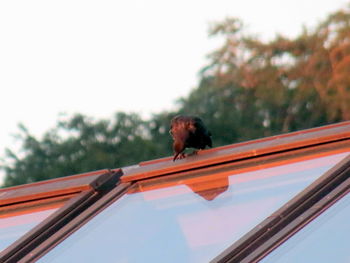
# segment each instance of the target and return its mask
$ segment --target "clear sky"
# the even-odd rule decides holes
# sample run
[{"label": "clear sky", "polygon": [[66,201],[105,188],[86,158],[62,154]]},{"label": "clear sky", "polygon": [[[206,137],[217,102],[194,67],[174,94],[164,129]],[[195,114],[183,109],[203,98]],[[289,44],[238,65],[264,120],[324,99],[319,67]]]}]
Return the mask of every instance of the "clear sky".
[{"label": "clear sky", "polygon": [[174,101],[181,96],[185,96],[197,83],[197,73],[206,62],[206,55],[218,46],[218,42],[207,37],[209,23],[222,20],[228,16],[240,17],[247,26],[248,32],[259,35],[263,39],[271,39],[277,32],[289,36],[296,36],[301,30],[303,25],[310,27],[314,26],[331,12],[345,6],[349,0],[246,0],[240,1],[217,0],[213,1],[185,0],[170,1],[152,0],[131,0],[127,1],[95,0],[1,0],[0,5],[0,110],[1,123],[0,134],[0,156],[3,156],[4,148],[13,146],[14,140],[11,135],[18,131],[17,124],[21,122],[34,134],[39,135],[55,125],[60,113],[82,113],[99,118],[107,118],[117,111],[134,111],[146,116],[174,106]]}]

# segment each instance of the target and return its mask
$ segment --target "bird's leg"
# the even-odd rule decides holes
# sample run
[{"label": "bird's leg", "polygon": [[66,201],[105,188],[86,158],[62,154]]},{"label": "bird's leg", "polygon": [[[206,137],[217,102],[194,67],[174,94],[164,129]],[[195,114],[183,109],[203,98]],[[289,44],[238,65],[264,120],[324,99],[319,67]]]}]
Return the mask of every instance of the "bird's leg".
[{"label": "bird's leg", "polygon": [[183,152],[176,153],[173,159],[174,162],[176,159],[182,159],[186,157],[185,153],[182,151]]},{"label": "bird's leg", "polygon": [[184,159],[186,156],[187,155],[183,152],[179,154],[178,159]]},{"label": "bird's leg", "polygon": [[191,153],[187,155],[190,156],[197,155],[200,150],[195,150]]}]

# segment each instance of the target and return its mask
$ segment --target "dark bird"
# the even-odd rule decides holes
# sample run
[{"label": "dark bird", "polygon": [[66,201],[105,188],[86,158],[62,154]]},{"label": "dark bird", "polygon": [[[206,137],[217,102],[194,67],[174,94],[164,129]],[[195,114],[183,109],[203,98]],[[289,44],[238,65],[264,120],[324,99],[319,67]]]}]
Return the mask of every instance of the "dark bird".
[{"label": "dark bird", "polygon": [[[185,158],[183,151],[187,148],[205,149],[206,146],[212,147],[211,133],[208,131],[203,122],[200,118],[192,116],[184,116],[180,115],[175,117],[171,120],[170,134],[172,135],[174,141],[173,144],[174,155],[173,162],[178,158]],[[195,150],[194,154],[198,152]]]}]

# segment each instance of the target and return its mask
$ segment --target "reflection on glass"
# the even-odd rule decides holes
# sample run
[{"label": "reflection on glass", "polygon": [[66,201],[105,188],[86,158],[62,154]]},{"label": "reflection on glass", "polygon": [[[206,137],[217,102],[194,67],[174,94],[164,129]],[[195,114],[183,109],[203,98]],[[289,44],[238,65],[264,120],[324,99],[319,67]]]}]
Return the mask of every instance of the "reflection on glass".
[{"label": "reflection on glass", "polygon": [[0,252],[6,248],[30,230],[41,222],[55,211],[58,209],[56,208],[52,209],[47,209],[47,210],[28,213],[17,215],[9,216],[3,215],[5,216],[0,216]]},{"label": "reflection on glass", "polygon": [[[258,162],[254,171],[236,174],[233,170],[230,176],[223,178],[217,173],[218,180],[196,184],[189,182],[168,187],[127,194],[111,205],[39,260],[41,262],[177,262],[208,262],[237,240],[330,168],[347,155],[344,153],[303,161],[294,162],[269,168],[260,167]],[[212,190],[205,186],[212,185]]]},{"label": "reflection on glass", "polygon": [[340,200],[289,239],[260,262],[271,263],[277,262],[280,263],[292,263],[296,262],[305,263],[313,262],[322,263],[328,263],[333,262],[342,263],[346,263],[350,262],[349,243],[350,245],[350,194],[348,194]]}]

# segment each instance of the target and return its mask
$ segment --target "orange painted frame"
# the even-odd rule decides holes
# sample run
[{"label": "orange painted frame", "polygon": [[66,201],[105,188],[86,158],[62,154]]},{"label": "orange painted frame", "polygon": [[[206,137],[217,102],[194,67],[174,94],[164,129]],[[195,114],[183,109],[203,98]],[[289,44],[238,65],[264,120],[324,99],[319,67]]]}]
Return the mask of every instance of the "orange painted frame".
[{"label": "orange painted frame", "polygon": [[279,209],[272,215],[219,255],[210,263],[230,263],[237,262],[246,263],[257,262],[303,227],[309,223],[343,196],[350,191],[350,154],[344,159],[296,196]]},{"label": "orange painted frame", "polygon": [[[176,173],[164,176],[160,176],[136,181],[132,188],[129,191],[129,193],[143,191],[153,190],[161,188],[168,187],[178,184],[179,181],[184,184],[194,184],[199,183],[204,180],[208,180],[212,182],[216,180],[230,175],[253,171],[254,170],[262,168],[268,168],[286,164],[297,161],[302,161],[317,157],[321,157],[334,154],[350,151],[350,140],[345,140],[322,145],[308,147],[308,148],[299,149],[263,156],[258,156],[255,158],[250,158],[236,162],[227,163],[216,166],[205,167],[182,172],[180,174]],[[259,165],[257,168],[256,166],[257,159],[259,161]]]},{"label": "orange painted frame", "polygon": [[[200,152],[200,155],[173,162],[168,158],[139,163],[137,168],[125,169],[105,170],[42,182],[0,190],[0,206],[7,206],[35,200],[40,201],[48,198],[80,193],[90,193],[85,196],[81,195],[66,208],[72,208],[76,205],[73,215],[57,225],[55,232],[50,232],[43,224],[47,234],[37,239],[33,236],[38,235],[38,228],[31,233],[32,240],[21,241],[13,248],[17,250],[4,261],[19,260],[33,256],[31,252],[41,244],[44,248],[39,254],[44,252],[53,245],[43,246],[44,243],[48,244],[51,237],[55,235],[63,237],[69,235],[77,226],[101,211],[103,205],[98,209],[92,204],[105,194],[103,187],[108,184],[107,191],[111,190],[117,183],[120,176],[125,189],[137,182],[142,182],[149,178],[157,178],[165,181],[177,177],[179,172],[191,173],[203,168],[208,169],[232,164],[244,166],[245,162],[253,161],[257,156],[269,159],[273,155],[300,151],[301,154],[313,149],[316,151],[321,148],[344,144],[348,145],[350,140],[350,121],[282,135],[246,142],[220,147]],[[79,198],[90,200],[79,207]],[[57,214],[49,220],[58,220]],[[104,194],[93,195],[96,191]],[[62,228],[66,231],[62,236]],[[105,202],[103,197],[99,202]],[[90,211],[88,215],[83,210]],[[87,195],[91,195],[92,199]]]},{"label": "orange painted frame", "polygon": [[119,179],[122,174],[121,170],[111,171],[107,169],[98,171],[62,178],[40,182],[32,184],[13,187],[5,189],[1,189],[0,204],[0,208],[9,210],[11,206],[22,206],[26,203],[46,204],[44,202],[49,202],[53,199],[65,198],[68,196],[72,197],[66,204],[7,248],[0,253],[0,258],[1,262],[16,262],[45,240],[56,232],[111,189],[118,183]]},{"label": "orange painted frame", "polygon": [[291,133],[261,139],[240,143],[224,146],[202,151],[196,156],[189,157],[173,162],[172,157],[141,163],[135,168],[124,170],[124,174],[121,178],[121,182],[129,182],[181,172],[231,162],[235,162],[258,156],[262,156],[292,150],[305,148],[324,144],[332,142],[341,141],[350,139],[350,121],[330,125]]},{"label": "orange painted frame", "polygon": [[0,207],[11,204],[29,201],[30,200],[37,200],[51,197],[77,193],[91,189],[94,182],[97,178],[103,174],[109,173],[107,169],[80,174],[72,176],[64,177],[28,184],[22,185],[6,188],[0,189]]}]

